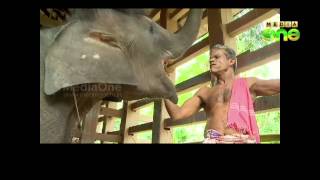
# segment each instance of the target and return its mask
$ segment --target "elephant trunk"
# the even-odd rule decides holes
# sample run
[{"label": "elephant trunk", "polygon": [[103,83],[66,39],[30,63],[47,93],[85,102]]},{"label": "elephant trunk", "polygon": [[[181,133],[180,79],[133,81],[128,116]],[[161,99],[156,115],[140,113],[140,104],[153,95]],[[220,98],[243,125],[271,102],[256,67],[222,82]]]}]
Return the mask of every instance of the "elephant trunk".
[{"label": "elephant trunk", "polygon": [[184,25],[177,33],[173,34],[171,39],[172,41],[169,49],[168,49],[172,54],[172,58],[177,58],[181,56],[191,47],[192,43],[196,40],[199,30],[201,22],[203,10],[201,9],[191,9],[189,13],[188,17]]}]

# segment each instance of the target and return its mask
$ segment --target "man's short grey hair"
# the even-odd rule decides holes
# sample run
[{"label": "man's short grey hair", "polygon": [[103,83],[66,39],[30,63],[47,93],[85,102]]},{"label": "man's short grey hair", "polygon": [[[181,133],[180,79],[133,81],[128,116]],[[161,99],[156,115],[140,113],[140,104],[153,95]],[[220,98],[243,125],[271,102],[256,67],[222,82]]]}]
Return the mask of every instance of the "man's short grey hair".
[{"label": "man's short grey hair", "polygon": [[211,50],[214,49],[223,49],[225,52],[225,54],[228,59],[232,59],[235,60],[235,64],[233,66],[234,72],[236,72],[237,66],[237,61],[236,52],[231,48],[227,46],[219,44],[215,44],[217,45],[212,46]]}]

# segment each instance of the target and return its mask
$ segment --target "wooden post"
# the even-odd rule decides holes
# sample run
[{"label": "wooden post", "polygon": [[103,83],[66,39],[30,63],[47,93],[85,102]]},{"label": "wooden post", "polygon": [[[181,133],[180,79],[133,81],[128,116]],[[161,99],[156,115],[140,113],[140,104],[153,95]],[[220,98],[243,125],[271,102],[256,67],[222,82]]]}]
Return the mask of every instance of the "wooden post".
[{"label": "wooden post", "polygon": [[[152,143],[172,143],[172,139],[170,130],[168,130],[164,129],[164,115],[168,115],[162,110],[165,109],[164,104],[162,99],[158,99],[160,100],[155,100],[154,105],[153,123],[152,126]],[[164,28],[167,29],[168,21],[168,17],[167,9],[161,9],[160,21],[160,25]],[[169,76],[171,76],[171,80],[174,84],[175,71],[172,71]]]},{"label": "wooden post", "polygon": [[[127,143],[136,143],[137,141],[137,139],[135,135],[133,134],[129,134],[128,132],[130,127],[135,125],[136,117],[137,117],[136,112],[132,111],[131,108],[127,108],[126,113],[126,119],[125,123],[120,122],[122,123],[121,124],[122,129],[120,127],[120,131],[120,135],[122,135],[122,143],[126,144]],[[127,105],[127,107],[131,106],[132,102],[129,101]],[[121,130],[123,131],[122,133]]]},{"label": "wooden post", "polygon": [[161,9],[160,16],[160,25],[165,29],[167,29],[168,16],[167,9]]},{"label": "wooden post", "polygon": [[160,98],[159,100],[155,100],[154,105],[153,119],[152,132],[152,143],[160,143],[160,134],[161,128],[162,112],[162,101]]},{"label": "wooden post", "polygon": [[[108,118],[105,116],[103,117],[102,118],[102,128],[101,133],[104,134],[108,131],[106,131],[107,122]],[[100,104],[102,105],[106,105],[104,106],[108,107],[109,103],[108,101],[104,101]],[[100,143],[102,144],[105,142],[102,140],[100,140]],[[98,121],[99,123],[99,118]]]},{"label": "wooden post", "polygon": [[84,126],[84,127],[81,139],[81,143],[94,143],[96,135],[96,131],[98,120],[98,116],[100,112],[101,106],[101,101],[100,101],[96,103],[87,114],[83,124]]},{"label": "wooden post", "polygon": [[[106,118],[107,122],[106,120],[106,132],[110,132],[114,131],[113,128],[114,130],[115,118],[116,117],[112,117],[108,116]],[[108,106],[106,106],[108,107],[106,108],[117,109],[117,103],[115,102],[109,102]]]},{"label": "wooden post", "polygon": [[[226,29],[226,24],[232,21],[232,9],[215,9],[209,8],[208,10],[207,8],[208,18],[208,22],[209,42],[209,46],[210,48],[216,44],[222,44],[227,46],[237,51],[236,44],[236,39],[229,36]],[[215,82],[216,77],[211,77],[211,85],[213,86]],[[211,54],[211,49],[210,52]]]},{"label": "wooden post", "polygon": [[128,101],[123,101],[122,115],[121,117],[120,132],[120,142],[118,143],[122,143],[120,144],[124,143],[125,132],[126,124],[127,115],[128,105]]}]

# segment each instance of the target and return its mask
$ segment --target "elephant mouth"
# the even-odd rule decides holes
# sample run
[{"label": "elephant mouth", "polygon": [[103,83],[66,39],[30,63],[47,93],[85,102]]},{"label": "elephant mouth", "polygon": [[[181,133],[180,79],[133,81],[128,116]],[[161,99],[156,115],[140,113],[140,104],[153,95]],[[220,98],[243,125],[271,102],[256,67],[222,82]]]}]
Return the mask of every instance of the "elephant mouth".
[{"label": "elephant mouth", "polygon": [[113,34],[108,34],[103,32],[97,31],[93,31],[89,32],[89,37],[85,38],[84,40],[87,42],[99,45],[111,47],[120,49],[120,47],[118,41],[111,35]]}]

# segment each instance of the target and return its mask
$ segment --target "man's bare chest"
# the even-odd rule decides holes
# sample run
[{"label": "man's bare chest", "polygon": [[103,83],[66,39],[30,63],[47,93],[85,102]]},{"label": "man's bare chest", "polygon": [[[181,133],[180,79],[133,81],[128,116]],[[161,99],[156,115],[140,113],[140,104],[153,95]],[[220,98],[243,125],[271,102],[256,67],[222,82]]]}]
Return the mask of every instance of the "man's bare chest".
[{"label": "man's bare chest", "polygon": [[231,98],[231,94],[232,94],[231,88],[225,87],[215,87],[210,89],[204,94],[203,94],[202,98],[205,103],[206,106],[210,108],[211,107],[215,106],[216,104],[225,105],[229,103]]},{"label": "man's bare chest", "polygon": [[[232,93],[232,88],[230,87],[216,87],[208,89],[208,91],[201,96],[202,100],[207,108],[212,108],[217,105],[228,105],[231,99]],[[250,92],[251,97],[254,102],[256,95],[255,94]]]}]

